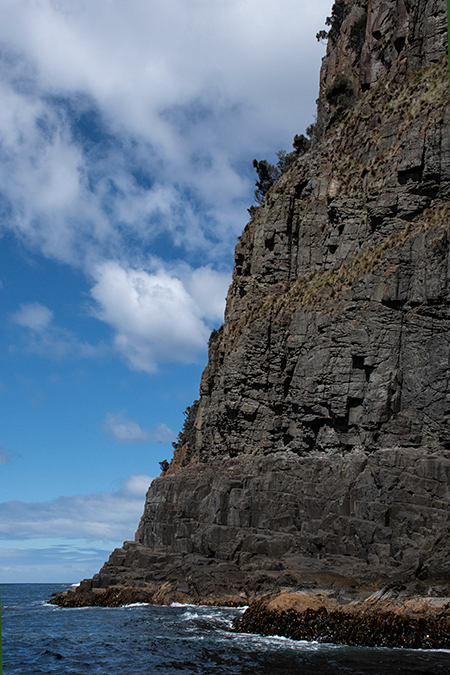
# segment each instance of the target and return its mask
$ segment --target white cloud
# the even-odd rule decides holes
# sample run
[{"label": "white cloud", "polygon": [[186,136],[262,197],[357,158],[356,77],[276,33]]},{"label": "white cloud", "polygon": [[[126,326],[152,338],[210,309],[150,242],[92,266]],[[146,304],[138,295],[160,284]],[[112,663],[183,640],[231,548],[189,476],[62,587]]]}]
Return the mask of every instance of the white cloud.
[{"label": "white cloud", "polygon": [[[182,0],[98,0],[94,3],[65,0],[5,0],[0,7],[0,40],[3,44],[0,69],[0,135],[4,171],[0,174],[3,196],[12,210],[9,225],[47,255],[87,268],[106,251],[129,249],[128,230],[145,242],[165,230],[177,245],[205,249],[212,257],[228,249],[235,235],[242,229],[251,191],[251,162],[253,154],[278,149],[311,122],[317,90],[319,59],[323,51],[313,38],[330,8],[330,0],[299,4],[296,0],[227,0],[219,4],[197,0],[187,3]],[[95,115],[103,137],[79,124],[86,113]],[[147,183],[136,178],[145,174]]]},{"label": "white cloud", "polygon": [[225,305],[226,292],[231,281],[231,275],[227,273],[219,273],[208,267],[201,267],[192,271],[184,280],[185,287],[204,316],[216,321],[223,321]]},{"label": "white cloud", "polygon": [[110,262],[97,267],[97,282],[90,292],[97,304],[95,316],[109,324],[115,330],[115,345],[133,369],[153,372],[160,361],[176,360],[187,363],[194,361],[199,351],[204,349],[210,332],[207,322],[213,322],[223,315],[225,289],[228,279],[227,275],[218,274],[207,268],[196,270],[189,275],[184,269],[184,281],[161,270],[151,273],[143,270],[125,269],[115,262]]},{"label": "white cloud", "polygon": [[[98,356],[108,352],[104,344],[94,346],[81,341],[71,332],[66,329],[53,324],[53,312],[40,302],[21,304],[19,310],[11,315],[11,322],[25,329],[24,342],[23,347],[27,352],[53,358],[61,358],[69,356],[81,357],[85,358]],[[13,351],[17,348],[13,347]]]},{"label": "white cloud", "polygon": [[[97,281],[90,291],[95,304],[92,310],[93,316],[109,325],[113,331],[113,348],[103,343],[95,345],[82,341],[70,331],[56,324],[52,310],[38,302],[20,304],[20,309],[10,316],[11,323],[22,328],[22,344],[11,347],[11,352],[20,349],[49,358],[92,358],[118,351],[132,369],[153,373],[161,361],[195,362],[200,352],[204,351],[212,326],[223,320],[226,290],[230,280],[230,274],[217,272],[209,267],[191,268],[185,264],[176,266],[168,271],[161,268],[154,272],[123,267],[117,262],[111,261],[97,266],[95,274]],[[144,442],[155,439],[153,433],[143,432],[134,422],[112,417],[105,422],[105,431],[122,442]],[[166,441],[171,432],[162,430],[158,435]]]},{"label": "white cloud", "polygon": [[107,543],[100,541],[70,540],[60,539],[46,540],[9,541],[3,540],[0,550],[0,566],[2,581],[6,583],[70,583],[77,582],[81,579],[91,577],[97,572],[111,553],[111,547],[121,545],[121,541]]},{"label": "white cloud", "polygon": [[41,332],[48,329],[53,317],[53,312],[45,306],[37,302],[33,303],[21,304],[20,309],[12,315],[12,321],[21,326],[37,332]]},{"label": "white cloud", "polygon": [[123,484],[122,489],[112,492],[66,497],[60,497],[51,501],[31,504],[17,501],[0,503],[0,539],[28,539],[43,538],[56,539],[60,538],[119,541],[133,538],[143,511],[145,494],[151,481],[149,476],[130,476]]},{"label": "white cloud", "polygon": [[[299,3],[295,0],[226,0],[218,4],[199,0],[97,0],[93,2],[65,0],[4,0],[0,5],[0,228],[13,231],[24,244],[48,257],[79,267],[95,284],[91,293],[97,303],[96,317],[113,327],[115,346],[131,368],[153,372],[161,360],[193,362],[206,343],[211,325],[221,320],[228,275],[216,270],[229,268],[236,235],[242,231],[253,195],[255,177],[251,164],[253,157],[275,160],[274,151],[289,147],[295,133],[302,132],[312,120],[318,85],[319,60],[324,50],[313,37],[330,11],[331,0]],[[16,323],[30,330],[28,350],[57,356],[98,354],[98,350],[55,326],[51,315],[35,307],[34,322],[31,306],[16,315]],[[191,262],[183,271],[180,259]]]},{"label": "white cloud", "polygon": [[145,431],[135,422],[125,418],[121,415],[115,415],[108,413],[104,425],[103,423],[103,428],[106,433],[114,438],[117,442],[127,444],[139,444],[148,442],[149,438],[149,432]]},{"label": "white cloud", "polygon": [[[107,233],[112,237],[112,231],[96,197],[88,188],[86,160],[81,147],[72,141],[67,114],[44,99],[45,93],[15,91],[15,83],[7,80],[11,69],[14,73],[15,67],[0,60],[0,146],[2,154],[0,165],[1,197],[7,208],[8,217],[4,218],[3,226],[13,230],[30,246],[53,258],[78,265],[84,262],[88,253],[85,248],[89,236],[94,237],[100,245]],[[20,71],[15,74],[20,82],[24,74]]]},{"label": "white cloud", "polygon": [[75,334],[63,327],[56,325],[53,320],[53,311],[39,302],[21,304],[20,309],[9,317],[12,324],[20,327],[18,343],[10,346],[10,352],[13,353],[19,350],[45,357],[55,359],[60,359],[69,357],[84,358],[92,358],[104,355],[108,352],[108,347],[104,344],[92,345],[79,339]]},{"label": "white cloud", "polygon": [[148,475],[133,475],[124,481],[124,487],[127,493],[138,496],[140,498],[145,495],[149,487],[151,480]]},{"label": "white cloud", "polygon": [[123,414],[115,414],[107,413],[105,421],[103,425],[103,430],[120,444],[142,444],[150,442],[165,443],[170,443],[175,439],[175,435],[165,424],[161,424],[155,429],[151,431],[142,429],[136,421],[125,418]]}]

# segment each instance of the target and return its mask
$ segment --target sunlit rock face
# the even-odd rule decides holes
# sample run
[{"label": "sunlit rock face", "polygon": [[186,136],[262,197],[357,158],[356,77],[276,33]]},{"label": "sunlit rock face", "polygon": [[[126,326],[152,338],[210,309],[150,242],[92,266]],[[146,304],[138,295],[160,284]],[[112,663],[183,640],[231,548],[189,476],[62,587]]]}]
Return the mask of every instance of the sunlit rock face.
[{"label": "sunlit rock face", "polygon": [[[406,4],[401,2],[350,3],[335,47],[330,41],[321,76],[321,124],[329,124],[321,140],[270,190],[265,203],[246,227],[236,250],[233,283],[229,291],[224,330],[211,349],[209,363],[202,378],[200,411],[195,452],[203,461],[215,456],[287,449],[300,453],[314,449],[419,445],[431,438],[448,447],[448,217],[450,143],[446,60],[446,15],[444,2]],[[344,74],[355,92],[342,111],[330,91],[334,82]],[[360,51],[350,50],[351,29],[366,14],[365,41]],[[394,47],[401,32],[404,38],[401,50]],[[373,73],[367,83],[363,77],[366,67]],[[365,94],[359,84],[364,80],[369,88]]]},{"label": "sunlit rock face", "polygon": [[232,594],[242,597],[272,589],[356,579],[372,583],[395,579],[436,583],[448,575],[450,483],[449,370],[450,336],[449,272],[450,128],[447,61],[446,4],[444,0],[359,0],[346,2],[321,70],[318,116],[313,145],[269,191],[266,200],[246,226],[236,248],[233,281],[229,291],[224,325],[210,346],[209,361],[202,378],[194,441],[178,450],[168,470],[150,486],[136,542],[116,551],[93,582],[100,587],[121,581],[133,584],[168,584],[168,595],[194,599]]}]

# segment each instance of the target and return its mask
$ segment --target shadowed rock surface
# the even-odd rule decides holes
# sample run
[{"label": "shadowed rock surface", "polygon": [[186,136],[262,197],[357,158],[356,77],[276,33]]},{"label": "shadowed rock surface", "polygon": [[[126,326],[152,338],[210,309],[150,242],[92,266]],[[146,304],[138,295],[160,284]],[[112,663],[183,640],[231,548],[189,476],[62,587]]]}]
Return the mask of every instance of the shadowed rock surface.
[{"label": "shadowed rock surface", "polygon": [[203,374],[193,440],[178,449],[168,469],[151,484],[135,541],[115,551],[90,584],[98,591],[115,585],[147,590],[153,602],[182,601],[243,604],[263,593],[326,587],[342,598],[365,597],[394,579],[412,593],[449,596],[450,550],[450,406],[449,373],[450,335],[449,273],[450,125],[447,59],[447,21],[445,0],[347,0],[345,17],[329,42],[321,73],[317,123],[312,147],[273,185],[236,245],[233,281],[228,294],[224,325],[210,345],[209,362]]}]

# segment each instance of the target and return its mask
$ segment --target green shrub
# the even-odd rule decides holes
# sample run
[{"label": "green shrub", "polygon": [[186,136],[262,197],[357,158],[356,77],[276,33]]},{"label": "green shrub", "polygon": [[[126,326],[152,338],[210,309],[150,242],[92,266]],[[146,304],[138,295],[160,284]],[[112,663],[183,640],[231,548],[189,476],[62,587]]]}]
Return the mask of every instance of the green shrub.
[{"label": "green shrub", "polygon": [[320,139],[322,137],[324,129],[322,124],[319,123],[319,119],[317,116],[317,121],[306,128],[306,134],[309,138],[309,142],[310,146],[308,147],[314,147]]},{"label": "green shrub", "polygon": [[[293,143],[294,151],[289,153],[283,150],[278,151],[275,155],[279,158],[276,166],[270,164],[265,160],[260,161],[253,159],[253,166],[256,170],[258,175],[258,181],[256,181],[255,199],[258,205],[264,204],[266,195],[268,191],[289,168],[294,164],[298,157],[304,154],[311,147],[311,141],[302,134],[294,136]],[[248,209],[249,215],[253,218],[256,212],[256,207],[252,206]]]},{"label": "green shrub", "polygon": [[[218,328],[220,329],[213,329],[210,335],[208,342],[208,349],[214,343],[218,340],[223,331],[223,324]],[[250,212],[250,209],[247,210]]]},{"label": "green shrub", "polygon": [[284,174],[290,168],[299,155],[295,152],[287,153],[283,150],[279,150],[276,154],[278,158],[277,167],[281,173],[279,174]]},{"label": "green shrub", "polygon": [[253,162],[253,166],[256,170],[259,179],[256,183],[255,198],[257,204],[261,205],[264,203],[267,192],[279,178],[281,174],[280,170],[276,167],[270,164],[265,160],[258,161],[254,158]]},{"label": "green shrub", "polygon": [[344,0],[336,0],[332,8],[331,17],[327,17],[326,21],[326,25],[330,26],[327,36],[329,40],[331,40],[332,44],[335,46],[339,37],[341,26],[349,11],[349,8]]},{"label": "green shrub", "polygon": [[193,446],[195,442],[195,422],[200,400],[195,400],[192,405],[187,407],[183,414],[185,417],[181,431],[178,433],[177,440],[171,444],[176,450],[185,445]]},{"label": "green shrub", "polygon": [[361,51],[364,44],[366,31],[367,21],[367,14],[365,11],[352,25],[350,31],[349,45],[351,50],[354,51],[357,56],[361,55]]},{"label": "green shrub", "polygon": [[328,102],[332,105],[344,109],[348,109],[354,102],[354,88],[349,78],[343,74],[338,74],[330,86],[325,90],[325,96]]},{"label": "green shrub", "polygon": [[[311,141],[302,134],[300,135],[295,135],[293,141],[293,146],[296,153],[299,156],[303,155],[311,146]],[[310,127],[305,131],[309,136],[308,130]]]}]

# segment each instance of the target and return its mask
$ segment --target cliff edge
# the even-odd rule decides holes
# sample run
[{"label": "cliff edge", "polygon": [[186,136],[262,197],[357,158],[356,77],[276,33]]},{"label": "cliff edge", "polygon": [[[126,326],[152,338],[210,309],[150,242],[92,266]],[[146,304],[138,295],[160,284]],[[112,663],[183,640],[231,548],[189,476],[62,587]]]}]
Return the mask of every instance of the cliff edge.
[{"label": "cliff edge", "polygon": [[245,603],[261,594],[323,588],[345,601],[394,582],[421,595],[450,596],[450,400],[449,377],[450,335],[450,125],[447,58],[447,17],[445,0],[337,0],[329,23],[328,46],[321,70],[317,122],[312,132],[312,145],[272,187],[246,227],[236,247],[233,280],[228,294],[224,324],[211,341],[208,364],[202,376],[196,421],[188,442],[178,448],[168,469],[150,485],[136,540],[116,549],[95,578],[82,583],[81,591],[101,597],[113,587],[141,589],[155,602]]}]

